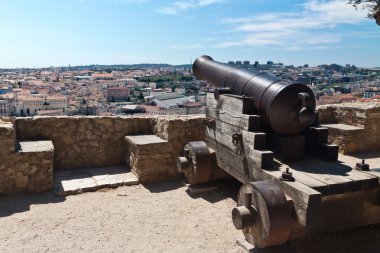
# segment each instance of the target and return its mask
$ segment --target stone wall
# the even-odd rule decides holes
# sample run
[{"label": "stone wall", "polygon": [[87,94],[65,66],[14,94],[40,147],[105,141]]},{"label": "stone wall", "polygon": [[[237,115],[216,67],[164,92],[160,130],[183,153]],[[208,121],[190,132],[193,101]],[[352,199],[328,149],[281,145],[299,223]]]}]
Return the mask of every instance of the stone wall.
[{"label": "stone wall", "polygon": [[[204,116],[136,116],[132,117],[34,117],[10,119],[3,119],[0,123],[0,194],[17,192],[45,190],[47,184],[43,187],[31,185],[19,187],[15,184],[17,175],[21,181],[27,176],[29,182],[41,182],[40,178],[36,179],[29,173],[33,171],[32,166],[36,161],[30,162],[28,166],[22,169],[25,173],[21,175],[17,173],[21,163],[26,159],[18,160],[21,156],[16,148],[18,142],[31,141],[52,141],[54,148],[54,170],[59,170],[98,167],[104,167],[118,165],[126,165],[127,146],[124,136],[133,135],[154,134],[168,141],[170,145],[170,157],[169,161],[172,165],[168,174],[172,177],[177,177],[175,159],[180,154],[185,143],[192,140],[203,140],[205,132]],[[47,177],[48,181],[53,179]]]},{"label": "stone wall", "polygon": [[[176,158],[182,153],[182,149],[187,142],[205,140],[205,131],[204,116],[134,116],[132,117],[41,117],[19,118],[0,118],[0,194],[18,192],[46,190],[52,188],[52,170],[59,170],[98,167],[105,167],[117,165],[126,165],[125,159],[128,153],[125,136],[136,135],[155,135],[169,142],[169,150],[166,159],[168,170],[158,178],[150,178],[146,181],[163,180],[179,176],[176,169]],[[349,104],[327,105],[318,107],[320,123],[340,123],[365,128],[359,137],[351,138],[350,142],[360,151],[380,149],[380,104],[366,104]],[[20,152],[20,147],[19,143],[29,141],[51,141],[55,152],[46,151],[44,154],[36,152],[32,155]],[[330,134],[331,141],[343,146],[348,137],[343,134]]]},{"label": "stone wall", "polygon": [[151,133],[151,122],[150,118],[146,118],[97,117],[33,117],[29,118],[17,118],[15,123],[16,125],[17,137],[19,141],[42,140],[51,140],[55,146],[54,167],[57,170],[96,167],[103,167],[123,164],[125,159],[126,146],[124,140],[124,135],[144,134]]},{"label": "stone wall", "polygon": [[338,131],[333,129],[329,130],[329,140],[333,143],[339,145],[341,153],[347,153],[367,151],[376,150],[380,149],[380,103],[346,103],[344,104],[324,105],[318,107],[319,117],[319,124],[329,124],[333,123],[338,124],[344,124],[364,128],[362,131],[352,131],[343,129]]},{"label": "stone wall", "polygon": [[29,192],[34,192],[43,191],[52,188],[53,164],[53,146],[50,141],[50,145],[47,150],[43,150],[40,145],[36,149],[34,145],[20,145],[20,143],[16,142],[16,134],[14,128],[14,121],[7,119],[0,120],[0,194],[8,193]]},{"label": "stone wall", "polygon": [[177,165],[176,164],[178,156],[182,155],[183,148],[187,142],[205,140],[205,126],[203,121],[204,117],[187,117],[189,116],[177,117],[170,116],[165,118],[161,117],[152,119],[152,130],[155,135],[162,139],[167,141],[167,143],[145,145],[150,149],[144,152],[144,148],[140,146],[138,153],[132,150],[129,159],[129,163],[134,164],[130,167],[138,174],[140,182],[148,182],[166,180],[172,178],[178,177]]}]

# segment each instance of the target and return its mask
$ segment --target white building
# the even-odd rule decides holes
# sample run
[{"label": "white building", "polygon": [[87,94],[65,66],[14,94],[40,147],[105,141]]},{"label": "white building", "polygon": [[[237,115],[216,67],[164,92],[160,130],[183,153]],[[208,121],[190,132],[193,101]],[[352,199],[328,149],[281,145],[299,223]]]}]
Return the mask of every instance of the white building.
[{"label": "white building", "polygon": [[11,105],[8,100],[0,100],[0,116],[9,116],[10,114],[11,109]]},{"label": "white building", "polygon": [[186,108],[173,108],[167,109],[161,108],[158,106],[153,106],[141,105],[140,107],[144,108],[145,110],[145,114],[154,115],[186,115]]},{"label": "white building", "polygon": [[380,95],[380,90],[377,91],[373,90],[366,90],[365,92],[364,90],[363,97],[364,98],[371,98],[375,96]]},{"label": "white building", "polygon": [[128,79],[128,78],[126,79],[120,79],[120,81],[121,81],[126,85],[132,85],[136,86],[137,84],[137,80],[133,79]]},{"label": "white building", "polygon": [[[60,115],[64,115],[68,108],[68,98],[64,96],[49,96],[45,94],[32,94],[24,96],[19,96],[16,110],[16,114],[20,116],[29,116],[40,115],[44,113],[37,113],[40,111],[61,111]],[[57,112],[54,113],[57,115]]]}]

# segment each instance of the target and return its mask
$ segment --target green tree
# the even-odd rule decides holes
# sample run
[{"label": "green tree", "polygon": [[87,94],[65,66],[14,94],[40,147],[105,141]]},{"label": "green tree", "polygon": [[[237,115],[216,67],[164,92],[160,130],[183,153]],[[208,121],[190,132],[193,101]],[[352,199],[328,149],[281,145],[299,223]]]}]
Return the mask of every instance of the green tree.
[{"label": "green tree", "polygon": [[144,96],[143,96],[142,92],[140,92],[137,98],[140,100],[144,100]]},{"label": "green tree", "polygon": [[350,4],[357,8],[360,6],[363,8],[368,9],[368,18],[373,19],[374,19],[379,26],[380,26],[380,0],[348,0],[348,4]]}]

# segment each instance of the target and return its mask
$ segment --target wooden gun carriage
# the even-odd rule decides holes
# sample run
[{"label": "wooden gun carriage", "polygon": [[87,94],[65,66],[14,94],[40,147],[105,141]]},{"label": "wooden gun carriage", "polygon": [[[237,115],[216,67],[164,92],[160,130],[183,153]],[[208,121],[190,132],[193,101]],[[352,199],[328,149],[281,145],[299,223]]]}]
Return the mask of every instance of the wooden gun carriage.
[{"label": "wooden gun carriage", "polygon": [[380,223],[380,201],[379,172],[371,171],[366,164],[358,163],[355,169],[338,160],[338,146],[327,143],[328,129],[318,125],[315,109],[315,97],[311,90],[304,84],[290,84],[265,74],[237,69],[214,61],[209,56],[202,56],[196,60],[193,66],[194,74],[200,79],[208,81],[216,87],[214,94],[209,93],[207,97],[206,142],[190,142],[184,146],[184,155],[178,158],[177,166],[179,171],[184,173],[190,184],[203,183],[223,177],[225,172],[243,183],[238,195],[237,206],[232,211],[232,219],[236,228],[243,231],[247,241],[259,248],[281,244],[287,241],[311,235],[361,226]]}]

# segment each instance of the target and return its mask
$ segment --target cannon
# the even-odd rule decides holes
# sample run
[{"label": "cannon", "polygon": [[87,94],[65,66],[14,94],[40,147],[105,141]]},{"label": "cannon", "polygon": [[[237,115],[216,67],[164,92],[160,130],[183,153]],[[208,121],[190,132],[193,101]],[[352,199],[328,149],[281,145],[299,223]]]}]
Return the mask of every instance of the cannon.
[{"label": "cannon", "polygon": [[205,80],[215,87],[214,93],[207,94],[205,123],[206,127],[205,141],[193,141],[186,144],[183,150],[183,155],[177,159],[177,170],[183,173],[190,184],[199,184],[229,176],[239,180],[242,184],[237,197],[237,206],[232,211],[232,220],[235,227],[243,232],[246,240],[258,248],[269,247],[307,236],[361,226],[380,223],[380,173],[370,169],[363,162],[354,168],[343,160],[338,160],[339,147],[328,143],[328,129],[318,124],[318,115],[315,109],[315,96],[309,87],[300,83],[289,83],[261,72],[238,69],[215,61],[210,56],[201,56],[193,63],[193,72],[198,79]]},{"label": "cannon", "polygon": [[262,72],[237,69],[215,61],[210,56],[201,56],[193,63],[193,73],[199,79],[207,81],[216,87],[216,94],[227,93],[247,97],[253,101],[253,106],[260,115],[265,124],[278,134],[295,134],[300,132],[308,126],[313,123],[315,116],[315,109],[316,105],[314,93],[308,86],[300,83],[289,83],[275,77],[269,75]]}]

